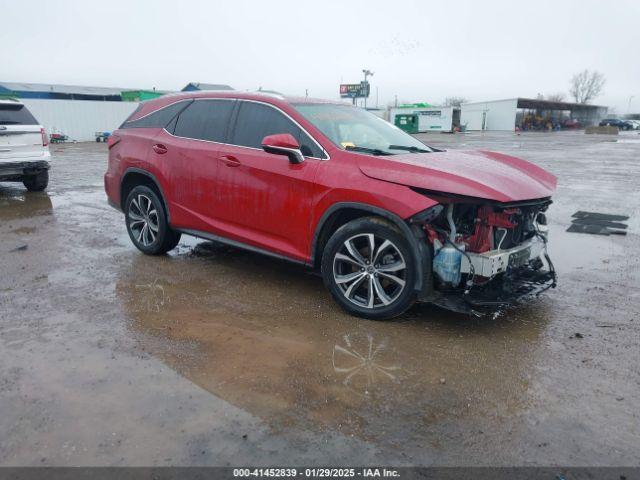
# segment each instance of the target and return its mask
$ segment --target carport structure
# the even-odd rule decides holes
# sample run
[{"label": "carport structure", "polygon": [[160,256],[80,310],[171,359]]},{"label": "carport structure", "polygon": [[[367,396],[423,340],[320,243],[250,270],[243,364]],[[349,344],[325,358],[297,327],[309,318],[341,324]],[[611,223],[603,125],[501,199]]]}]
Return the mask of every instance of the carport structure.
[{"label": "carport structure", "polygon": [[517,127],[524,130],[542,130],[563,128],[567,126],[574,127],[578,126],[583,127],[596,124],[606,115],[608,108],[604,106],[518,97],[510,99],[481,102],[466,103],[461,106],[461,124],[466,126],[466,130],[493,130],[512,131]]}]

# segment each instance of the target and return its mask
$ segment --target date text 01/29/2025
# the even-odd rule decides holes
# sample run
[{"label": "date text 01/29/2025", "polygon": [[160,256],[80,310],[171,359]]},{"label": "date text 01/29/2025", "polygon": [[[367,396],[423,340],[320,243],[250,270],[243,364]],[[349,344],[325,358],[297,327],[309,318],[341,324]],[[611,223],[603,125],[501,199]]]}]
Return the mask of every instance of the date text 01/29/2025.
[{"label": "date text 01/29/2025", "polygon": [[343,478],[347,477],[382,478],[392,478],[400,476],[398,471],[394,469],[382,468],[362,468],[358,469],[352,468],[307,468],[303,469],[289,468],[237,468],[233,470],[233,477],[268,477],[283,478],[287,477],[324,478]]}]

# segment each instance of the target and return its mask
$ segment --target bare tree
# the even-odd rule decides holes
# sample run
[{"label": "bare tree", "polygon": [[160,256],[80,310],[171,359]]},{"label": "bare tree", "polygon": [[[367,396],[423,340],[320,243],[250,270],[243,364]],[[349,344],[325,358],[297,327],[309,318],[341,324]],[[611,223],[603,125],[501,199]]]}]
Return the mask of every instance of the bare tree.
[{"label": "bare tree", "polygon": [[451,97],[446,97],[444,101],[444,106],[447,106],[460,107],[461,104],[466,103],[470,101],[464,97],[461,97],[453,96]]},{"label": "bare tree", "polygon": [[570,93],[577,103],[585,104],[601,94],[605,81],[605,77],[601,72],[585,70],[573,76],[571,82]]},{"label": "bare tree", "polygon": [[561,92],[556,92],[558,93],[548,94],[544,96],[545,100],[556,102],[563,102],[565,99],[565,94]]}]

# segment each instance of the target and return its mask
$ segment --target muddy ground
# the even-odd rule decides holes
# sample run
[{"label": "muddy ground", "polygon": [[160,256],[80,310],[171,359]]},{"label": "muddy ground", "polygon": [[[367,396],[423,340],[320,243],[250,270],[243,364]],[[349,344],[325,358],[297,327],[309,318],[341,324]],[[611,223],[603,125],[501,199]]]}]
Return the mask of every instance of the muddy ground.
[{"label": "muddy ground", "polygon": [[[52,145],[51,185],[46,193],[27,193],[20,184],[0,183],[0,465],[299,465],[303,464],[488,465],[639,465],[640,305],[640,135],[634,132],[614,137],[567,134],[478,134],[427,136],[427,142],[437,147],[493,149],[515,154],[551,170],[559,177],[559,189],[548,215],[551,223],[551,253],[560,274],[560,286],[534,302],[497,318],[469,318],[427,306],[416,307],[395,323],[379,323],[348,317],[336,307],[317,276],[290,264],[187,237],[166,257],[146,257],[133,248],[126,234],[122,215],[108,206],[101,182],[107,156],[105,144]],[[629,235],[605,237],[565,233],[572,213],[578,209],[631,215]]]}]

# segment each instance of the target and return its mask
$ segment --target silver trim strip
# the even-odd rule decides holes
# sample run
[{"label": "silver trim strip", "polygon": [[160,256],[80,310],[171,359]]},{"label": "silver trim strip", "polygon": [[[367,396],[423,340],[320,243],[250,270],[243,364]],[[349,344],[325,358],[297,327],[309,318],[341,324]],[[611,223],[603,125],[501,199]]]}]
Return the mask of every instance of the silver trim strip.
[{"label": "silver trim strip", "polygon": [[[304,156],[306,158],[324,161],[330,160],[330,156],[326,149],[303,127],[294,119],[288,114],[278,107],[269,103],[256,100],[233,98],[195,98],[194,102],[203,101],[226,101],[249,102],[263,104],[275,109],[284,115],[303,131],[320,149],[326,156],[326,158],[321,158],[310,156]],[[166,133],[175,138],[179,138],[208,143],[231,146],[259,151],[265,151],[261,148],[251,147],[246,146],[214,141],[181,136],[175,135],[164,128],[163,129]]]}]

